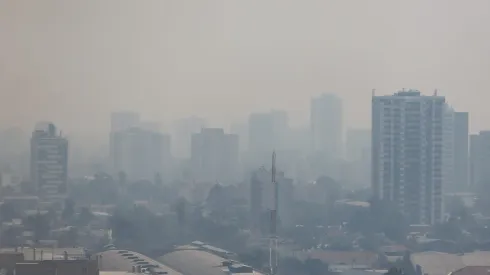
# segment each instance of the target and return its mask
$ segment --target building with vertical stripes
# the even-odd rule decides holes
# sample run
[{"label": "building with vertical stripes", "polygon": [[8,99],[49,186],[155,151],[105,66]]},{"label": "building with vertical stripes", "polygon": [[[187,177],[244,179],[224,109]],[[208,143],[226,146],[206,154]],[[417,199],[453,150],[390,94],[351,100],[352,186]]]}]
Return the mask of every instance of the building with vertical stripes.
[{"label": "building with vertical stripes", "polygon": [[387,96],[372,96],[372,185],[375,198],[393,202],[405,216],[408,222],[412,224],[433,224],[443,220],[443,184],[444,178],[443,149],[444,143],[443,138],[446,103],[445,97],[436,95],[430,96],[423,96],[418,90],[403,90]]}]

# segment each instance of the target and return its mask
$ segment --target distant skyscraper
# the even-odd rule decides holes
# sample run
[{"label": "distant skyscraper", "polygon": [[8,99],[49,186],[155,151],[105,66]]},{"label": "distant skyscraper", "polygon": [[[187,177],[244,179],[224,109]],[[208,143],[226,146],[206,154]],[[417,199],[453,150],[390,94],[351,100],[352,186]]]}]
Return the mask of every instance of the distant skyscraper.
[{"label": "distant skyscraper", "polygon": [[454,191],[463,191],[467,190],[469,182],[469,175],[468,171],[469,167],[469,116],[468,112],[455,112],[454,123],[454,147],[454,155],[455,159],[454,170],[455,174],[454,181],[458,189]]},{"label": "distant skyscraper", "polygon": [[315,152],[319,152],[326,153],[329,157],[336,158],[341,157],[343,123],[342,100],[334,94],[324,94],[319,97],[313,98],[311,101],[310,117],[312,141],[312,150]]},{"label": "distant skyscraper", "polygon": [[219,128],[203,128],[200,133],[192,135],[191,156],[191,161],[192,169],[195,181],[200,182],[221,182],[226,183],[238,181],[237,173],[239,158],[239,139],[237,135],[225,134],[223,129]]},{"label": "distant skyscraper", "polygon": [[31,163],[30,167],[31,181],[37,192],[40,197],[48,201],[59,202],[63,200],[67,195],[68,165],[68,141],[58,133],[53,123],[39,123],[32,134],[31,141]]},{"label": "distant skyscraper", "polygon": [[201,129],[207,127],[207,123],[205,119],[194,116],[183,118],[178,120],[174,122],[173,137],[174,137],[173,152],[176,157],[183,158],[189,158],[191,155],[191,138],[193,134],[200,133]]},{"label": "distant skyscraper", "polygon": [[144,130],[140,128],[134,127],[132,128],[116,132],[113,134],[114,150],[114,161],[115,173],[124,172],[129,180],[133,181],[142,180],[153,180],[158,173],[163,177],[166,176],[171,157],[170,148],[170,136],[165,135],[152,131]]},{"label": "distant skyscraper", "polygon": [[490,183],[490,171],[489,167],[490,159],[490,131],[482,131],[477,134],[470,136],[470,182],[473,187],[477,186],[480,184],[486,184]]},{"label": "distant skyscraper", "polygon": [[444,142],[443,137],[444,120],[446,104],[444,96],[422,96],[419,91],[411,90],[398,92],[391,96],[373,96],[372,101],[372,185],[374,194],[377,199],[385,200],[394,202],[405,215],[411,224],[432,224],[442,221],[443,215],[442,187],[444,178],[443,151]]}]

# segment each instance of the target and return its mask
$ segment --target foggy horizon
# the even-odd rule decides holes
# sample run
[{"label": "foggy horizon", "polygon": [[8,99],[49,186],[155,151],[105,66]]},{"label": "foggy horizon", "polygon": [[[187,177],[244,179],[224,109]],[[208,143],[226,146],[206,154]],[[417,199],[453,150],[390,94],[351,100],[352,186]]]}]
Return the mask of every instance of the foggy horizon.
[{"label": "foggy horizon", "polygon": [[453,0],[399,2],[387,1],[365,2],[327,1],[239,1],[213,1],[186,3],[179,1],[76,1],[49,0],[40,2],[22,1],[1,1],[0,6],[0,33],[3,41],[0,47],[0,92],[6,100],[0,102],[0,128],[18,126],[30,133],[38,119],[52,121],[68,134],[106,138],[111,111],[130,110],[141,113],[144,119],[162,122],[167,129],[173,120],[194,115],[207,119],[212,127],[228,128],[233,122],[246,120],[250,113],[274,109],[288,111],[292,125],[308,125],[310,98],[325,93],[335,93],[343,99],[346,129],[351,127],[370,128],[371,89],[376,89],[377,94],[391,94],[403,88],[414,88],[429,96],[436,89],[459,111],[471,111],[470,122],[472,133],[490,127],[484,118],[490,114],[486,107],[484,89],[490,85],[490,67],[488,31],[490,2],[478,0],[469,3]]}]

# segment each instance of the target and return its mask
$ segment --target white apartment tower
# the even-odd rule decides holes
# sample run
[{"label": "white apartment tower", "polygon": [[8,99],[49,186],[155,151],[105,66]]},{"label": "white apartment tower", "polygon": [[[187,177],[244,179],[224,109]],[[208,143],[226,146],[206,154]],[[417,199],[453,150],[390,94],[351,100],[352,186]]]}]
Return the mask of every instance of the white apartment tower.
[{"label": "white apartment tower", "polygon": [[38,123],[32,134],[31,140],[30,157],[30,175],[32,184],[36,189],[39,196],[46,201],[55,202],[60,202],[67,197],[68,141],[58,133],[53,123]]},{"label": "white apartment tower", "polygon": [[403,90],[389,96],[373,96],[372,101],[372,185],[375,198],[394,202],[410,223],[415,224],[433,224],[442,221],[443,215],[443,198],[444,164],[444,124],[446,108],[445,98],[441,96],[424,96],[415,90]]}]

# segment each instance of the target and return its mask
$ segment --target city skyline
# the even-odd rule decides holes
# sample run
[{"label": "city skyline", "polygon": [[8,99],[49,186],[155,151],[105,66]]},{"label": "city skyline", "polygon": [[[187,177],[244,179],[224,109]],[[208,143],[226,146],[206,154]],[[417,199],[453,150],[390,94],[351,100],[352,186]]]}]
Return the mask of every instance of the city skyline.
[{"label": "city skyline", "polygon": [[489,275],[490,261],[490,112],[486,90],[490,85],[490,0],[415,0],[411,1],[281,0],[143,0],[44,0],[40,1],[0,0],[0,213],[0,275],[111,275],[115,274],[200,275]]}]

